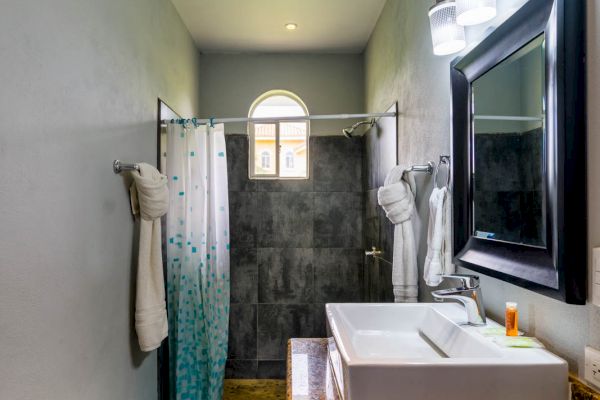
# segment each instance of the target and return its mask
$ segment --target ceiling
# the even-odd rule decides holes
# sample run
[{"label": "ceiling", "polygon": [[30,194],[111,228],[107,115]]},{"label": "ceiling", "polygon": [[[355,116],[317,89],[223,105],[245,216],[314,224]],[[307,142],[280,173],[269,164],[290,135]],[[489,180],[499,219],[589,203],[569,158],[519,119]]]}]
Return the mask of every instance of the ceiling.
[{"label": "ceiling", "polygon": [[[359,53],[363,51],[386,0],[172,0],[172,1],[200,50],[207,53],[238,52],[261,52],[274,53],[278,52],[319,53]],[[296,31],[287,31],[283,25],[291,22],[298,24]]]}]

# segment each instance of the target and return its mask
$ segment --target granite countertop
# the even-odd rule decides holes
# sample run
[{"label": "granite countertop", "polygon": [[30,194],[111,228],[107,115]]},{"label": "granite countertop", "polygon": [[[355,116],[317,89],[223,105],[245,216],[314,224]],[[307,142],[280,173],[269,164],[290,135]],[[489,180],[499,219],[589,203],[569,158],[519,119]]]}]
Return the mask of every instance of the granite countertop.
[{"label": "granite countertop", "polygon": [[[327,338],[311,338],[309,339],[289,339],[288,344],[287,367],[287,400],[341,400],[334,382],[334,378],[327,357]],[[571,384],[571,400],[600,400],[600,394],[574,376],[570,376],[569,380]]]},{"label": "granite countertop", "polygon": [[327,339],[323,338],[317,338],[313,339],[289,339],[288,344],[287,369],[287,400],[342,400],[337,391],[333,378],[333,374],[330,368],[327,355]]},{"label": "granite countertop", "polygon": [[600,394],[574,376],[570,376],[569,378],[571,385],[571,400],[600,400]]}]

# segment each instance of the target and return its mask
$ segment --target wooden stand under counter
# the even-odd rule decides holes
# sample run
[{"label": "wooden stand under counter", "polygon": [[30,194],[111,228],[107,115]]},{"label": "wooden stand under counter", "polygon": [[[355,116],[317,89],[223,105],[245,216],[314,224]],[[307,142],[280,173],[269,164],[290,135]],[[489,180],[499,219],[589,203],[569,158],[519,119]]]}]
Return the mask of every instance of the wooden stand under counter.
[{"label": "wooden stand under counter", "polygon": [[327,351],[327,338],[302,338],[288,340],[287,365],[287,400],[341,400],[341,396],[338,395],[333,376],[328,360]]}]

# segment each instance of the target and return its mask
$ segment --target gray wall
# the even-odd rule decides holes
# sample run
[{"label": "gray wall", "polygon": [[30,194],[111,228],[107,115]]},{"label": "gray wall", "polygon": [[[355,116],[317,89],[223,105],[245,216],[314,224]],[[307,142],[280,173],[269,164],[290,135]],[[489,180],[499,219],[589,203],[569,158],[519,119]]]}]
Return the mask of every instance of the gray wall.
[{"label": "gray wall", "polygon": [[[450,102],[449,63],[452,57],[435,57],[432,52],[427,13],[429,2],[409,0],[388,0],[367,48],[365,60],[367,111],[378,111],[397,99],[399,103],[399,156],[402,163],[421,163],[427,160],[436,160],[440,154],[448,154],[450,150]],[[584,367],[584,348],[586,344],[600,349],[600,309],[590,304],[586,306],[574,306],[565,304],[489,277],[483,277],[482,283],[485,306],[494,320],[503,321],[504,301],[518,301],[520,310],[520,326],[530,334],[537,336],[553,351],[567,360],[571,369],[583,377]],[[588,110],[588,143],[590,156],[588,160],[589,204],[589,249],[600,244],[600,212],[597,206],[600,202],[600,159],[594,155],[600,149],[600,114],[592,111],[600,108],[600,43],[596,40],[600,34],[600,6],[597,1],[588,0]],[[418,197],[418,210],[422,221],[426,221],[427,215],[426,203],[432,186],[432,182],[423,182]],[[498,0],[499,10],[503,13],[524,2],[515,0]],[[425,230],[420,233],[419,265],[423,264],[425,253]],[[476,40],[486,26],[467,32],[470,40]],[[421,288],[421,300],[430,301],[429,289]]]},{"label": "gray wall", "polygon": [[134,224],[129,211],[127,184],[110,170],[113,158],[156,163],[156,108],[158,95],[185,117],[198,112],[198,53],[169,0],[66,0],[44,1],[24,0],[5,3],[0,14],[2,60],[0,67],[3,94],[0,98],[0,118],[3,128],[0,137],[0,368],[0,399],[156,399],[156,354],[141,355],[133,331]]},{"label": "gray wall", "polygon": [[[364,108],[363,75],[362,55],[297,55],[275,54],[209,54],[201,56],[202,89],[200,95],[201,117],[234,117],[247,116],[251,105],[258,96],[267,91],[275,89],[283,89],[291,91],[298,95],[307,106],[310,114],[362,113]],[[341,130],[352,123],[348,121],[312,121],[311,126],[311,136],[324,135],[341,135]],[[246,126],[240,124],[227,124],[227,133],[246,133]]]},{"label": "gray wall", "polygon": [[248,140],[246,135],[227,135],[227,143],[231,244],[231,294],[229,348],[226,376],[234,378],[285,378],[286,341],[292,337],[326,337],[324,304],[328,302],[360,302],[363,298],[363,228],[363,179],[362,164],[363,140],[340,137],[311,137],[310,142],[310,180],[248,180]]}]

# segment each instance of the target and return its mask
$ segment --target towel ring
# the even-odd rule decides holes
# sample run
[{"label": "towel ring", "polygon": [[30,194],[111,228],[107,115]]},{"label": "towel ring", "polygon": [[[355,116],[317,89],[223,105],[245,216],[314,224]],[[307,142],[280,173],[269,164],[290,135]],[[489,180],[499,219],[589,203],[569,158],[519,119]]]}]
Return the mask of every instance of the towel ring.
[{"label": "towel ring", "polygon": [[436,188],[441,189],[443,186],[442,187],[438,186],[438,173],[441,165],[444,164],[447,166],[447,177],[445,187],[450,188],[451,175],[450,166],[450,156],[446,155],[441,155],[438,163],[436,166],[434,173],[434,179],[433,177],[435,189]]}]

